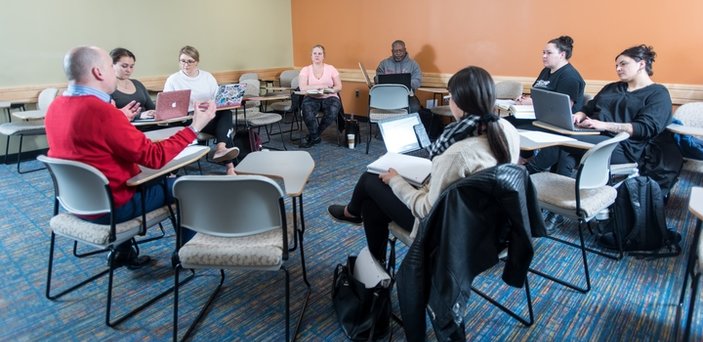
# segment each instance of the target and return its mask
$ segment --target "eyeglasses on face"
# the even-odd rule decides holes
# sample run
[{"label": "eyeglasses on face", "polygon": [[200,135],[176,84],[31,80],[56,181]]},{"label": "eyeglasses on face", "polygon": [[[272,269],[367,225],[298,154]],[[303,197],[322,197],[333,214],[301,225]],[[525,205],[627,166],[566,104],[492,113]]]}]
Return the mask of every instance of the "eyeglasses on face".
[{"label": "eyeglasses on face", "polygon": [[192,65],[192,64],[196,63],[196,61],[192,59],[188,60],[181,59],[178,61],[182,64]]}]

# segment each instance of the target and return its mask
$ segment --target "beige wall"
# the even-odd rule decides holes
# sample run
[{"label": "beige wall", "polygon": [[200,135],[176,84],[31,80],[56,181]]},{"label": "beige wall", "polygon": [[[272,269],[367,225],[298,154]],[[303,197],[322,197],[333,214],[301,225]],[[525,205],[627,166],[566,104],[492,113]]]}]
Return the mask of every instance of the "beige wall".
[{"label": "beige wall", "polygon": [[[4,1],[0,10],[0,89],[28,85],[65,83],[61,59],[70,48],[80,45],[95,45],[108,50],[118,46],[126,47],[137,55],[134,78],[168,75],[178,70],[177,52],[184,45],[192,45],[200,51],[202,70],[213,71],[284,67],[292,66],[291,0],[124,0],[120,1],[88,0],[57,1],[53,0],[24,0],[20,1]],[[45,137],[25,139],[23,151],[46,148]],[[18,138],[12,138],[10,154],[16,152]],[[5,141],[0,138],[0,150],[4,151]],[[0,123],[6,121],[5,113],[1,113]]]},{"label": "beige wall", "polygon": [[167,75],[177,70],[177,51],[184,45],[194,45],[201,53],[201,69],[209,71],[217,71],[292,66],[291,0],[124,0],[120,1],[86,0],[57,1],[53,0],[23,0],[19,1],[4,1],[0,13],[0,44],[3,48],[0,58],[0,88],[33,84],[48,84],[66,81],[62,69],[62,57],[69,48],[79,45],[95,45],[108,49],[121,46],[129,49],[137,55],[136,77]]}]

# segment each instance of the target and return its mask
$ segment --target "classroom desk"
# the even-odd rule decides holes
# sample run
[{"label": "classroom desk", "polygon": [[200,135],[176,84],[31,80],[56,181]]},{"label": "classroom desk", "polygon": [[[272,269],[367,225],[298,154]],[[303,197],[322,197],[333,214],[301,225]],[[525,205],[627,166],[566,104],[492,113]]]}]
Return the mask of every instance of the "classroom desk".
[{"label": "classroom desk", "polygon": [[520,137],[520,149],[524,151],[530,151],[553,146],[560,146],[573,147],[587,150],[594,146],[593,144],[577,140],[567,136],[556,134],[539,131],[535,131],[519,129]]},{"label": "classroom desk", "polygon": [[446,88],[424,87],[421,87],[417,88],[417,92],[418,91],[431,93],[436,106],[440,106],[443,105],[443,100],[444,96],[449,94],[449,92]]},{"label": "classroom desk", "polygon": [[132,121],[133,125],[138,127],[141,126],[162,125],[166,125],[171,123],[182,122],[187,121],[192,119],[192,115],[187,115],[185,116],[179,117],[163,120],[138,120]]},{"label": "classroom desk", "polygon": [[692,135],[703,136],[703,128],[699,127],[688,126],[675,124],[671,124],[667,126],[668,130],[674,133],[685,135]]},{"label": "classroom desk", "polygon": [[[235,171],[239,174],[244,174],[261,175],[273,178],[282,179],[285,193],[292,198],[293,210],[293,221],[296,234],[300,233],[299,238],[302,246],[303,235],[305,230],[305,225],[303,205],[303,192],[308,179],[312,172],[315,165],[314,161],[308,152],[304,151],[258,151],[250,153],[235,167]],[[300,229],[298,231],[298,214],[299,216]]]},{"label": "classroom desk", "polygon": [[180,126],[175,126],[171,127],[160,129],[144,132],[145,136],[150,140],[154,142],[165,140],[174,135],[181,130],[186,127]]},{"label": "classroom desk", "polygon": [[126,186],[139,186],[151,181],[169,174],[181,168],[198,161],[198,160],[207,155],[210,150],[207,146],[192,145],[187,147],[175,158],[159,169],[153,169],[142,166],[140,166],[141,172],[135,176],[126,181]]},{"label": "classroom desk", "polygon": [[531,123],[535,126],[547,130],[560,134],[569,136],[576,135],[600,135],[600,131],[573,131],[561,128],[541,121],[536,120]]}]

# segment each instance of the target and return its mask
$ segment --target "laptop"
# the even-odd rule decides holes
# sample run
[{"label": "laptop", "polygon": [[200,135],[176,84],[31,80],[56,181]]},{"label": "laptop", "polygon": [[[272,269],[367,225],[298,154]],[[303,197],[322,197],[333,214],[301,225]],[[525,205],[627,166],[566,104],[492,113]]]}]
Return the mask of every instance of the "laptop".
[{"label": "laptop", "polygon": [[575,126],[572,119],[571,102],[568,95],[539,88],[532,88],[531,93],[536,121],[534,125],[557,132],[562,131],[568,131],[576,133],[591,133],[595,134],[600,132],[594,129],[582,128]]},{"label": "laptop", "polygon": [[188,113],[191,89],[187,89],[185,90],[181,90],[162,92],[157,94],[155,109],[153,118],[140,118],[134,120],[136,121],[159,121],[186,116]]},{"label": "laptop", "polygon": [[399,84],[404,85],[409,89],[407,90],[412,90],[411,85],[411,73],[401,73],[399,74],[393,74],[377,75],[377,84]]},{"label": "laptop", "polygon": [[374,85],[373,84],[369,76],[365,67],[362,62],[358,62],[359,67],[365,79],[365,81],[368,87],[370,88]]},{"label": "laptop", "polygon": [[241,105],[246,89],[246,85],[242,84],[225,84],[219,86],[215,96],[215,102],[217,108],[228,107],[232,107]]},{"label": "laptop", "polygon": [[429,146],[430,142],[426,131],[421,121],[418,113],[410,113],[412,114],[392,117],[380,120],[378,124],[384,143],[388,152],[399,153],[406,153],[415,151]]}]

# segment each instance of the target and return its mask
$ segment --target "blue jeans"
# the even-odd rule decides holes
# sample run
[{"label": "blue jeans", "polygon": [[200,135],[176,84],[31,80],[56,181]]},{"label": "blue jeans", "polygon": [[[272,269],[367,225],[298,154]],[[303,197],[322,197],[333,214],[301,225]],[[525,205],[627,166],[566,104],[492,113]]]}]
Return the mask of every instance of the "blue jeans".
[{"label": "blue jeans", "polygon": [[[174,199],[172,193],[173,184],[176,178],[166,178],[165,182],[160,182],[149,185],[143,191],[137,191],[131,199],[126,203],[114,210],[115,220],[116,224],[118,224],[132,219],[142,215],[142,193],[145,200],[145,209],[147,213],[157,209],[167,204],[174,204]],[[105,225],[110,224],[110,215],[106,215],[93,219],[87,219],[91,222]],[[184,243],[191,239],[195,234],[192,230],[184,229],[182,238]],[[122,245],[129,246],[128,242]]]}]

